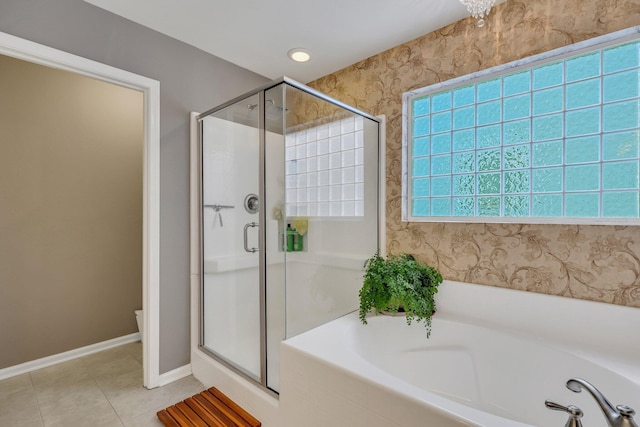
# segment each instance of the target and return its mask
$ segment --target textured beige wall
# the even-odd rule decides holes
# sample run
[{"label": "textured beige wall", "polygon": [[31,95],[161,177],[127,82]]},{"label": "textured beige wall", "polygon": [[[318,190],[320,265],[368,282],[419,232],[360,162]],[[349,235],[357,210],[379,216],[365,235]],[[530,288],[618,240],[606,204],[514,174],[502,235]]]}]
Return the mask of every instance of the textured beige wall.
[{"label": "textured beige wall", "polygon": [[493,9],[485,28],[477,28],[473,19],[468,18],[312,82],[310,86],[374,115],[385,114],[387,118],[387,248],[392,253],[409,252],[439,268],[445,278],[456,280],[640,307],[640,227],[437,223],[409,223],[401,221],[401,178],[402,94],[407,91],[464,75],[597,36],[640,24],[640,0],[509,0]]},{"label": "textured beige wall", "polygon": [[5,367],[136,332],[136,326],[133,311],[142,305],[142,181],[143,93],[0,55],[0,343],[0,368]]}]

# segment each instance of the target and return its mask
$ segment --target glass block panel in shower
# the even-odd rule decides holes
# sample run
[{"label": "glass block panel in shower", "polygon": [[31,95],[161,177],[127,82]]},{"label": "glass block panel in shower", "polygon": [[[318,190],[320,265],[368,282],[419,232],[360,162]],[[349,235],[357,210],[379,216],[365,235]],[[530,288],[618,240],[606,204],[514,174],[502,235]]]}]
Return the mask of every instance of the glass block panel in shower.
[{"label": "glass block panel in shower", "polygon": [[501,103],[499,100],[480,104],[477,105],[477,122],[478,126],[490,124],[497,123],[501,121],[501,112],[502,110]]},{"label": "glass block panel in shower", "polygon": [[600,107],[599,107],[570,111],[565,114],[565,122],[566,126],[565,135],[569,137],[579,136],[583,135],[596,134],[600,132]]},{"label": "glass block panel in shower", "polygon": [[430,154],[430,148],[431,144],[430,137],[423,137],[421,138],[417,138],[413,139],[412,147],[413,151],[413,156],[416,157],[421,156],[425,156]]},{"label": "glass block panel in shower", "polygon": [[561,61],[533,68],[533,90],[541,89],[562,84],[564,80],[564,63]]},{"label": "glass block panel in shower", "polygon": [[[348,134],[343,134],[341,137],[341,149],[343,150],[347,150],[354,149],[355,147],[355,134],[353,133],[346,133]],[[311,152],[310,147],[311,149],[311,144],[309,144],[309,146],[307,150],[308,154],[308,155],[312,155]]]},{"label": "glass block panel in shower", "polygon": [[344,216],[351,216],[355,215],[356,210],[355,207],[355,201],[344,201],[342,204],[342,210],[341,215]]},{"label": "glass block panel in shower", "polygon": [[524,217],[529,216],[529,205],[530,199],[528,195],[508,195],[503,197],[504,207],[504,216],[513,217]]},{"label": "glass block panel in shower", "polygon": [[430,116],[424,116],[426,117],[421,117],[413,119],[412,124],[412,133],[413,137],[428,135],[430,132]]},{"label": "glass block panel in shower", "polygon": [[332,169],[338,168],[341,166],[342,162],[342,153],[340,152],[329,153],[329,168]]},{"label": "glass block panel in shower", "polygon": [[600,188],[600,164],[590,165],[585,165],[569,166],[565,167],[565,181],[566,191],[574,191],[597,190]]},{"label": "glass block panel in shower", "polygon": [[430,157],[425,157],[421,158],[416,158],[413,160],[412,171],[413,176],[420,177],[424,177],[429,176],[430,172]]},{"label": "glass block panel in shower", "polygon": [[504,120],[506,121],[524,118],[529,117],[531,113],[530,108],[531,99],[531,95],[527,93],[527,94],[505,98],[503,102],[504,108]]},{"label": "glass block panel in shower", "polygon": [[413,199],[412,208],[412,216],[430,216],[430,199],[425,198],[423,199]]},{"label": "glass block panel in shower", "polygon": [[355,130],[355,117],[351,116],[340,121],[341,129],[341,133],[342,135],[349,134],[353,133]]},{"label": "glass block panel in shower", "polygon": [[342,162],[341,166],[344,168],[345,167],[351,167],[355,166],[355,151],[353,150],[342,151]]},{"label": "glass block panel in shower", "polygon": [[533,141],[540,141],[561,138],[563,137],[563,114],[553,114],[555,115],[542,116],[533,118]]},{"label": "glass block panel in shower", "polygon": [[317,170],[320,171],[329,169],[329,156],[330,155],[326,154],[324,155],[318,156],[317,161]]},{"label": "glass block panel in shower", "polygon": [[521,120],[509,122],[503,124],[503,144],[507,145],[512,144],[518,144],[532,141],[531,140],[531,130],[530,119],[524,119],[526,120]]},{"label": "glass block panel in shower", "polygon": [[328,186],[319,186],[318,189],[317,197],[319,202],[328,202],[330,197],[330,190]]},{"label": "glass block panel in shower", "polygon": [[477,214],[480,216],[500,216],[501,210],[501,198],[494,196],[492,197],[477,197]]},{"label": "glass block panel in shower", "polygon": [[501,173],[484,173],[482,174],[477,174],[478,185],[477,194],[501,194]]},{"label": "glass block panel in shower", "polygon": [[527,71],[523,71],[509,75],[503,77],[503,96],[507,97],[508,96],[519,94],[530,90],[530,76],[531,74],[529,70],[525,70]]},{"label": "glass block panel in shower", "polygon": [[495,149],[491,150],[485,150],[477,152],[477,171],[488,171],[499,170],[501,167],[501,153],[500,149]]},{"label": "glass block panel in shower", "polygon": [[639,124],[638,120],[639,116],[638,114],[639,104],[637,100],[633,101],[623,102],[605,105],[603,107],[603,130],[606,132],[638,128]]},{"label": "glass block panel in shower", "polygon": [[455,108],[474,104],[475,100],[475,87],[476,86],[472,85],[456,88],[453,92],[453,107]]},{"label": "glass block panel in shower", "polygon": [[415,197],[426,197],[430,196],[430,178],[415,178],[413,180],[412,195]]},{"label": "glass block panel in shower", "polygon": [[563,158],[563,147],[562,140],[558,140],[554,141],[532,144],[532,165],[535,167],[561,165]]},{"label": "glass block panel in shower", "polygon": [[569,164],[596,162],[600,160],[600,135],[594,135],[586,137],[565,139],[565,163]]},{"label": "glass block panel in shower", "polygon": [[453,153],[453,173],[466,173],[475,171],[475,152]]},{"label": "glass block panel in shower", "polygon": [[604,102],[612,102],[639,97],[639,69],[634,69],[634,70],[605,76],[603,79],[604,90],[603,91]]},{"label": "glass block panel in shower", "polygon": [[595,78],[570,84],[566,86],[566,109],[572,109],[586,107],[600,104],[600,95],[601,91],[600,84],[600,78]]},{"label": "glass block panel in shower", "polygon": [[470,107],[455,109],[453,113],[453,130],[463,129],[475,126],[475,107]]},{"label": "glass block panel in shower", "polygon": [[502,87],[502,83],[500,78],[494,79],[478,83],[477,86],[477,101],[478,103],[492,100],[500,98],[502,96],[502,92],[501,87]]},{"label": "glass block panel in shower", "polygon": [[433,216],[451,216],[451,202],[450,198],[432,198],[431,201],[432,209],[431,211]]},{"label": "glass block panel in shower", "polygon": [[[530,177],[529,170],[518,170],[514,171],[510,171],[504,172],[504,193],[508,194],[519,193],[526,193],[530,192]],[[505,205],[506,208],[506,202]]]},{"label": "glass block panel in shower", "polygon": [[317,141],[307,142],[307,157],[312,157],[317,156]]},{"label": "glass block panel in shower", "polygon": [[307,189],[307,197],[310,202],[316,202],[318,199],[318,188],[316,185],[315,187],[311,187]]},{"label": "glass block panel in shower", "polygon": [[451,183],[452,179],[451,176],[440,176],[438,177],[433,177],[431,180],[431,195],[435,197],[438,196],[447,196],[451,195]]},{"label": "glass block panel in shower", "polygon": [[634,131],[604,134],[603,137],[603,160],[614,160],[621,159],[638,158],[640,155],[640,133],[636,130]]},{"label": "glass block panel in shower", "polygon": [[565,195],[564,205],[565,207],[565,216],[576,217],[590,217],[594,218],[599,216],[599,193],[569,193]]},{"label": "glass block panel in shower", "polygon": [[532,169],[532,189],[534,193],[562,192],[563,188],[563,167],[557,167],[553,168],[548,168]]},{"label": "glass block panel in shower", "polygon": [[317,143],[317,155],[323,155],[328,153],[329,151],[329,140],[326,138],[322,139],[319,139]]},{"label": "glass block panel in shower", "polygon": [[341,182],[345,184],[350,184],[355,182],[355,167],[344,167],[346,168],[342,168],[341,172],[342,176]]},{"label": "glass block panel in shower", "polygon": [[338,135],[329,138],[329,152],[331,153],[335,153],[341,151],[341,137],[342,136]]},{"label": "glass block panel in shower", "polygon": [[563,210],[563,196],[560,194],[537,194],[532,196],[532,215],[538,217],[561,217]]},{"label": "glass block panel in shower", "polygon": [[518,145],[504,148],[503,169],[515,169],[528,168],[530,164],[530,149],[529,145]]},{"label": "glass block panel in shower", "polygon": [[626,218],[633,217],[637,218],[640,214],[639,209],[639,202],[638,193],[634,191],[628,192],[607,192],[603,193],[603,216],[612,218]]},{"label": "glass block panel in shower", "polygon": [[451,155],[442,155],[440,156],[431,156],[431,171],[432,175],[436,175],[451,174]]},{"label": "glass block panel in shower", "polygon": [[364,167],[363,165],[359,165],[355,167],[355,181],[358,182],[364,182]]},{"label": "glass block panel in shower", "polygon": [[[329,200],[332,202],[340,202],[342,198],[342,186],[340,185],[331,185],[329,188]],[[338,209],[338,213],[340,211],[339,207]],[[333,216],[336,213],[332,213]]]},{"label": "glass block panel in shower", "polygon": [[451,111],[447,111],[445,112],[432,115],[432,133],[446,132],[451,130]]},{"label": "glass block panel in shower", "polygon": [[636,67],[640,66],[639,53],[640,41],[634,41],[629,43],[604,49],[603,55],[604,69],[604,73],[609,73]]},{"label": "glass block panel in shower", "polygon": [[420,116],[428,114],[430,111],[430,99],[432,99],[428,96],[412,100],[412,112],[415,117]]},{"label": "glass block panel in shower", "polygon": [[307,180],[308,174],[297,174],[299,175],[295,175],[297,183],[297,185],[293,188],[300,188],[307,187]]},{"label": "glass block panel in shower", "polygon": [[541,115],[559,112],[563,110],[564,103],[563,94],[563,86],[533,92],[533,115]]},{"label": "glass block panel in shower", "polygon": [[469,129],[465,130],[453,132],[453,147],[454,151],[461,151],[473,149],[475,148],[475,129]]},{"label": "glass block panel in shower", "polygon": [[435,113],[446,110],[451,109],[452,103],[452,95],[451,91],[446,91],[432,95],[432,106],[431,104],[432,113]]},{"label": "glass block panel in shower", "polygon": [[333,169],[329,171],[329,184],[332,185],[338,185],[342,184],[341,175],[341,170],[339,169]]},{"label": "glass block panel in shower", "polygon": [[461,195],[471,195],[475,194],[475,174],[466,174],[464,175],[457,175],[453,177],[453,194],[458,196]]},{"label": "glass block panel in shower", "polygon": [[477,128],[476,132],[477,132],[476,142],[477,148],[481,148],[496,147],[501,145],[501,125],[494,125],[481,127]]},{"label": "glass block panel in shower", "polygon": [[473,216],[475,213],[475,199],[472,197],[457,197],[453,199],[453,216]]},{"label": "glass block panel in shower", "polygon": [[355,200],[355,185],[353,184],[344,184],[346,185],[342,185],[342,193],[341,200],[346,201],[351,200]]},{"label": "glass block panel in shower", "polygon": [[451,152],[451,133],[443,133],[445,134],[432,135],[432,144],[431,153],[435,155],[435,154],[439,154]]},{"label": "glass block panel in shower", "polygon": [[600,51],[590,53],[572,58],[566,59],[566,81],[571,82],[598,76],[600,73]]},{"label": "glass block panel in shower", "polygon": [[635,161],[624,161],[607,163],[603,163],[602,169],[603,190],[620,189],[639,189],[639,165],[637,160]]},{"label": "glass block panel in shower", "polygon": [[355,165],[363,165],[364,163],[364,148],[359,148],[355,150]]},{"label": "glass block panel in shower", "polygon": [[[356,130],[355,135],[355,146],[356,148],[360,148],[364,146],[364,131],[362,130]],[[356,126],[358,125],[358,121],[356,121]]]}]

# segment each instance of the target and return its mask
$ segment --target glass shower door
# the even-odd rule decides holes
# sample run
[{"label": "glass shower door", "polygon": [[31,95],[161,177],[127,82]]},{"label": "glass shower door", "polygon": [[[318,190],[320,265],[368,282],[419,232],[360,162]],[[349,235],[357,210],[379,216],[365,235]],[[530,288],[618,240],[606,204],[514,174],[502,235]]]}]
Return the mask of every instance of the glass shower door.
[{"label": "glass shower door", "polygon": [[261,381],[261,312],[259,231],[260,227],[260,171],[259,96],[255,95],[230,105],[202,119],[202,229],[203,277],[202,306],[203,325],[201,341],[204,348],[256,380]]}]

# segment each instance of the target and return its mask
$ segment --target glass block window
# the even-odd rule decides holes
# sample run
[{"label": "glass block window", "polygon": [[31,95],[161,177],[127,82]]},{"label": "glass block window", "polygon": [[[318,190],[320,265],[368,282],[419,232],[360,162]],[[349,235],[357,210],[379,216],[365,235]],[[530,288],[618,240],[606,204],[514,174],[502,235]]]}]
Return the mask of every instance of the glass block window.
[{"label": "glass block window", "polygon": [[363,117],[352,116],[345,119],[287,134],[285,138],[286,216],[364,216],[364,178]]},{"label": "glass block window", "polygon": [[617,219],[638,219],[640,215],[640,40],[601,45],[573,52],[566,48],[559,54],[530,58],[527,65],[516,67],[512,64],[405,94],[405,207],[404,220],[445,220],[483,222],[493,217],[500,221],[508,218],[520,222],[544,222],[547,218],[562,222],[613,222]]}]

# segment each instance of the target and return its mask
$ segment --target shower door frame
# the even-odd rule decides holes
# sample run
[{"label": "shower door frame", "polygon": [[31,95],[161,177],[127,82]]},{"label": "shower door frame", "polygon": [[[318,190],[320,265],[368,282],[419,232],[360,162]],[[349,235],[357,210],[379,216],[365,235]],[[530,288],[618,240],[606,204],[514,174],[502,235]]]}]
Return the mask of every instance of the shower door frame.
[{"label": "shower door frame", "polygon": [[[197,262],[199,277],[197,282],[198,290],[193,292],[198,296],[197,334],[192,332],[192,338],[197,349],[275,398],[279,398],[279,393],[267,386],[267,350],[266,345],[267,333],[266,286],[266,209],[261,208],[266,205],[265,171],[266,133],[265,92],[280,85],[285,84],[348,111],[378,123],[378,137],[377,230],[378,252],[385,253],[385,238],[384,234],[385,214],[384,206],[381,202],[385,196],[384,162],[385,158],[385,117],[375,117],[287,77],[283,76],[202,113],[192,113],[193,126],[197,129],[197,146],[191,155],[197,156],[193,161],[198,170],[193,185],[197,192],[197,220],[198,228],[197,245],[198,249],[197,260],[192,258],[192,264]],[[203,119],[258,93],[260,110],[258,131],[259,135],[259,198],[260,202],[259,221],[259,288],[260,314],[260,381],[258,381],[242,369],[204,346],[204,275],[203,190]]]}]

